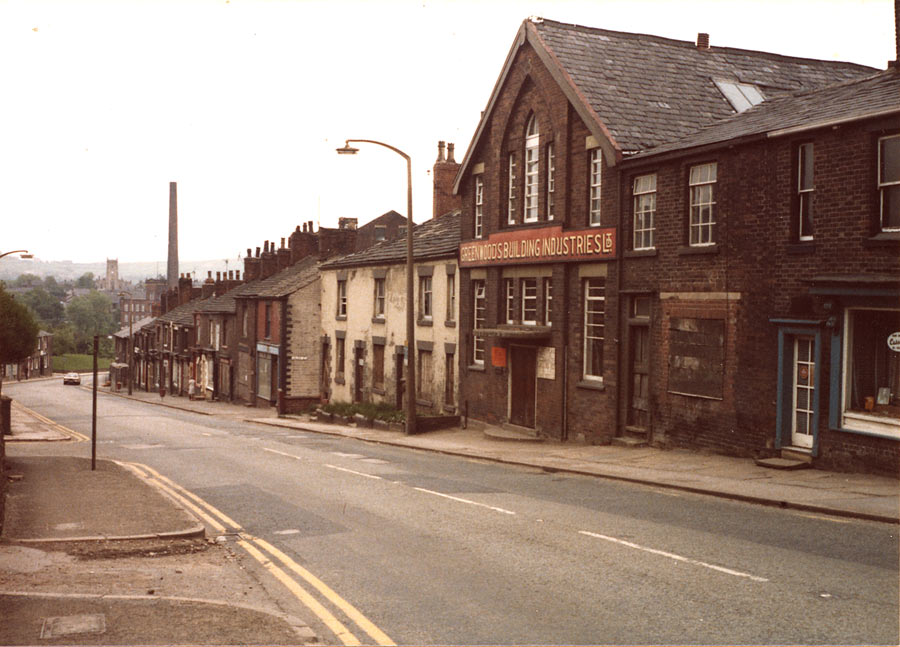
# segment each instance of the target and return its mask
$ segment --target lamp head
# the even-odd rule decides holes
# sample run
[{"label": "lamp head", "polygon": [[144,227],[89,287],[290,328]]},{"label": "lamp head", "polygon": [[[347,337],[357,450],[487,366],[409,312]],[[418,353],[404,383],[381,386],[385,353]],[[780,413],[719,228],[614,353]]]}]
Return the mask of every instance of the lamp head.
[{"label": "lamp head", "polygon": [[335,149],[338,154],[347,155],[355,155],[360,149],[349,146],[349,141],[346,141],[344,147]]}]

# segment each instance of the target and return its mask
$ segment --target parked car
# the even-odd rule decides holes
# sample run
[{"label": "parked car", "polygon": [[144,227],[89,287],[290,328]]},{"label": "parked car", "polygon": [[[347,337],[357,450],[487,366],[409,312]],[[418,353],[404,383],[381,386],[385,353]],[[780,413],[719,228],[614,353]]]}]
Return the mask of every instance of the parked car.
[{"label": "parked car", "polygon": [[81,381],[80,375],[74,371],[69,373],[65,374],[63,380],[63,384],[66,385],[71,384],[80,385]]}]

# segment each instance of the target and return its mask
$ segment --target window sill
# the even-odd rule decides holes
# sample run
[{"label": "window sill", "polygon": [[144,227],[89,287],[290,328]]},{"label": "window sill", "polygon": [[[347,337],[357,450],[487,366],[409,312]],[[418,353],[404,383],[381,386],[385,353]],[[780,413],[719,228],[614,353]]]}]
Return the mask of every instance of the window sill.
[{"label": "window sill", "polygon": [[843,415],[843,425],[840,431],[852,433],[856,433],[887,438],[900,439],[900,420],[886,416],[879,416],[868,413],[861,413],[854,411],[845,411]]},{"label": "window sill", "polygon": [[444,326],[447,327],[454,328],[457,326],[456,321],[450,320],[448,320],[444,322]]},{"label": "window sill", "polygon": [[386,321],[384,317],[377,317],[377,316],[372,318],[372,323],[377,324],[382,324],[382,325],[386,323]]},{"label": "window sill", "polygon": [[602,381],[586,380],[582,380],[576,383],[576,387],[590,390],[601,391],[605,391],[605,386]]},{"label": "window sill", "polygon": [[432,408],[433,406],[433,402],[429,400],[417,399],[416,402],[417,406],[427,407],[428,408]]},{"label": "window sill", "polygon": [[374,386],[371,388],[371,392],[378,395],[384,396],[386,393],[385,389],[383,387],[381,388]]},{"label": "window sill", "polygon": [[418,319],[417,321],[417,325],[427,327],[432,327],[433,325],[433,320],[431,319]]},{"label": "window sill", "polygon": [[470,371],[483,372],[487,371],[484,364],[472,364],[467,366],[467,370]]},{"label": "window sill", "polygon": [[346,321],[347,319],[347,315],[336,315],[335,319],[338,321]]},{"label": "window sill", "polygon": [[863,241],[863,246],[867,248],[895,248],[900,246],[900,232],[881,232]]},{"label": "window sill", "polygon": [[658,255],[658,251],[655,247],[654,249],[626,250],[623,255],[627,258],[656,257]]},{"label": "window sill", "polygon": [[787,247],[787,253],[791,255],[810,254],[815,253],[816,250],[814,241],[797,241],[789,244]]},{"label": "window sill", "polygon": [[717,244],[712,245],[696,246],[683,246],[679,247],[678,252],[679,255],[711,255],[719,253],[719,248]]},{"label": "window sill", "polygon": [[334,381],[337,384],[345,385],[345,380],[343,376],[343,375],[339,376],[335,376]]}]

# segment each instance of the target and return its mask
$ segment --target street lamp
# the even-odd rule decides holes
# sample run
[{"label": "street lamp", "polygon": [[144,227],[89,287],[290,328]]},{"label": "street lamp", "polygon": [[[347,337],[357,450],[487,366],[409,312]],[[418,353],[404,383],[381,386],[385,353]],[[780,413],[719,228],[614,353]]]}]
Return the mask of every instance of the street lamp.
[{"label": "street lamp", "polygon": [[132,365],[133,361],[133,298],[132,293],[125,291],[119,293],[119,297],[127,295],[129,298],[129,310],[128,314],[129,326],[129,341],[127,350],[128,364],[128,393],[130,397],[133,393],[133,381],[132,377],[133,373],[133,369]]},{"label": "street lamp", "polygon": [[406,264],[407,278],[406,313],[407,333],[406,353],[407,357],[406,410],[406,434],[416,434],[415,354],[415,320],[414,305],[415,301],[413,273],[413,233],[411,160],[409,156],[402,151],[390,145],[379,141],[363,139],[347,139],[343,148],[336,149],[339,154],[355,154],[360,150],[350,146],[350,143],[367,143],[382,146],[398,154],[406,160],[407,166],[407,256]]},{"label": "street lamp", "polygon": [[7,256],[7,255],[19,253],[21,254],[20,258],[25,259],[32,259],[34,254],[29,254],[27,250],[14,250],[4,253],[0,253],[0,258]]}]

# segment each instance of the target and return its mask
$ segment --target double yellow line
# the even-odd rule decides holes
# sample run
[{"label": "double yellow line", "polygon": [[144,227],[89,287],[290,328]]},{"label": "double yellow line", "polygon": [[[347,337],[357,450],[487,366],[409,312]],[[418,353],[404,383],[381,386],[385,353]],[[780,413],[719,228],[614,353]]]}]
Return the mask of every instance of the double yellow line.
[{"label": "double yellow line", "polygon": [[236,534],[239,538],[237,542],[242,548],[280,582],[304,605],[309,609],[347,646],[362,645],[356,635],[304,586],[308,586],[318,592],[326,602],[338,609],[353,623],[370,637],[373,645],[394,646],[394,642],[358,610],[318,578],[270,543],[247,533],[231,518],[207,502],[146,465],[134,463],[118,462],[155,487],[168,497],[191,511],[217,532]]},{"label": "double yellow line", "polygon": [[61,432],[72,437],[76,442],[85,442],[90,440],[89,437],[66,427],[34,411],[14,400],[12,404],[16,408]]}]

